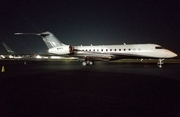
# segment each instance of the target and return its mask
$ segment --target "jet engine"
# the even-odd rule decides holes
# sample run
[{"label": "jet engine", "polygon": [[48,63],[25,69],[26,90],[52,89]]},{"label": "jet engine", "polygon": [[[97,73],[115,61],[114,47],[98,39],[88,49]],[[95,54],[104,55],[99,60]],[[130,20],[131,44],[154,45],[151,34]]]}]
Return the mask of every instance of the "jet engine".
[{"label": "jet engine", "polygon": [[53,47],[55,48],[50,48],[48,51],[48,53],[60,55],[67,55],[75,53],[74,52],[74,47],[73,47],[70,45],[62,45],[64,46]]}]

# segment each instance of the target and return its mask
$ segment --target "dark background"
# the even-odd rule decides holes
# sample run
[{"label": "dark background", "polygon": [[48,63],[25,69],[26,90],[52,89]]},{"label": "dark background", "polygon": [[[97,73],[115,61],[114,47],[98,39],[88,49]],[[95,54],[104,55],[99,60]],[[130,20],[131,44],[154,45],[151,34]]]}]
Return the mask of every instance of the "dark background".
[{"label": "dark background", "polygon": [[[179,50],[180,43],[179,39],[180,35],[179,25],[180,13],[180,0],[174,0],[173,1],[167,0],[113,0],[109,1],[93,0],[90,1],[86,0],[65,0],[57,1],[53,0],[43,1],[30,0],[26,1],[20,0],[8,1],[2,0],[0,3],[0,43],[5,42],[11,48],[18,53],[43,53],[47,48],[44,43],[40,37],[32,36],[15,36],[14,33],[17,32],[38,32],[49,31],[53,33],[59,40],[66,44],[75,45],[87,45],[91,44],[95,45],[116,44],[121,44],[125,43],[129,44],[150,43],[155,43],[160,45],[173,51],[178,54],[180,54],[180,48]],[[0,53],[7,53],[2,44],[1,43],[0,49]]]}]

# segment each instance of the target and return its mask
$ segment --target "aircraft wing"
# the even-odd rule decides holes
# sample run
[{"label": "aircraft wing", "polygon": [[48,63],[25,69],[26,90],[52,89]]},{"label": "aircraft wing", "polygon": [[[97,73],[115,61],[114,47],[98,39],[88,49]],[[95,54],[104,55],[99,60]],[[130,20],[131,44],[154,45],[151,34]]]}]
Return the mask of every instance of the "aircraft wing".
[{"label": "aircraft wing", "polygon": [[134,55],[133,53],[127,53],[129,54],[125,53],[118,54],[116,53],[104,53],[98,52],[82,51],[79,51],[75,52],[75,53],[71,55],[67,55],[67,57],[76,57],[77,59],[80,58],[78,59],[83,59],[98,60],[107,61],[126,58],[132,58],[130,59],[135,58],[148,58],[146,57]]},{"label": "aircraft wing", "polygon": [[110,59],[115,58],[115,56],[110,54],[97,52],[92,52],[82,51],[78,51],[78,52],[72,55],[69,56],[72,56],[77,57],[82,59],[82,58],[86,59],[97,60],[112,60]]},{"label": "aircraft wing", "polygon": [[74,58],[79,59],[84,60],[82,59],[86,60],[84,59],[96,60],[100,60],[107,61],[115,58],[117,56],[106,53],[95,52],[83,51],[76,50],[73,54],[66,55],[52,54],[51,53],[45,54],[39,54],[42,56],[54,56],[65,57],[69,58],[67,57],[76,57]]}]

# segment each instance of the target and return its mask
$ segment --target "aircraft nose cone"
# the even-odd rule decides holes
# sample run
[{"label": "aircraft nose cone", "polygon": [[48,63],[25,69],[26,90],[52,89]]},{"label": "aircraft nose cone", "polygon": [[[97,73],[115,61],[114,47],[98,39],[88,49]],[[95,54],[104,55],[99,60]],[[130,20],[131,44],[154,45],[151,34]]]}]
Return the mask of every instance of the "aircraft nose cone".
[{"label": "aircraft nose cone", "polygon": [[173,52],[171,52],[170,56],[173,57],[177,57],[177,54]]},{"label": "aircraft nose cone", "polygon": [[168,50],[167,52],[166,50],[166,57],[169,58],[173,58],[179,56],[177,54],[173,52]]},{"label": "aircraft nose cone", "polygon": [[172,53],[173,58],[174,57],[176,57],[179,56],[175,53]]}]

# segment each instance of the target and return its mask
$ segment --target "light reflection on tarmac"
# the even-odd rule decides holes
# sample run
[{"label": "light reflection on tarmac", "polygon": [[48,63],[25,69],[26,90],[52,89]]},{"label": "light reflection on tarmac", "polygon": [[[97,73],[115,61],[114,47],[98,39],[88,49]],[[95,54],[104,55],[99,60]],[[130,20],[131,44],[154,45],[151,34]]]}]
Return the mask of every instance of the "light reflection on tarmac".
[{"label": "light reflection on tarmac", "polygon": [[144,63],[146,64],[130,63],[122,63],[102,62],[96,62],[95,65],[91,66],[82,66],[80,62],[72,61],[64,61],[66,62],[58,61],[59,62],[51,61],[34,61],[36,62],[29,61],[31,62],[27,61],[24,65],[24,61],[19,61],[18,63],[14,62],[10,63],[5,63],[4,65],[1,61],[0,63],[1,67],[4,66],[6,71],[6,72],[10,72],[18,75],[19,74],[23,74],[23,72],[27,74],[28,73],[32,74],[33,73],[42,73],[40,72],[47,73],[45,72],[63,71],[69,70],[74,71],[90,71],[112,73],[127,73],[131,74],[142,75],[159,76],[177,80],[180,80],[180,64],[174,64],[176,63],[170,64],[164,64],[162,68],[160,68],[155,64],[150,63],[152,64]]}]

